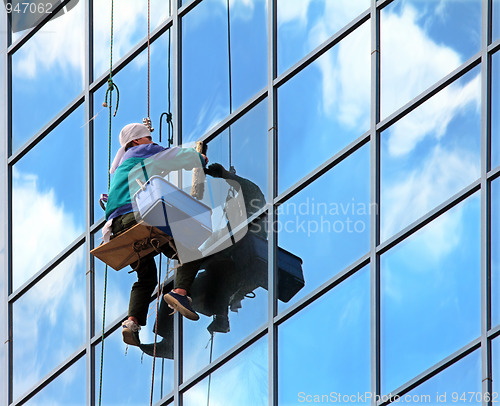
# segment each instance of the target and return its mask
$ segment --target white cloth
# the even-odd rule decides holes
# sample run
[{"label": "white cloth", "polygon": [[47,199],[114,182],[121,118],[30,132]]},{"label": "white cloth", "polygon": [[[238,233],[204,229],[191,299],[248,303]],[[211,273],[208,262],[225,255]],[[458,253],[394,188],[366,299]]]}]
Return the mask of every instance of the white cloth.
[{"label": "white cloth", "polygon": [[131,141],[145,137],[152,136],[149,130],[144,124],[138,123],[132,123],[125,126],[121,131],[119,136],[119,140],[121,147],[117,152],[114,159],[110,169],[110,173],[113,174],[121,163],[123,157],[125,153],[125,146]]},{"label": "white cloth", "polygon": [[102,232],[103,237],[102,238],[105,244],[106,243],[110,241],[110,239],[112,231],[112,225],[113,219],[109,220],[108,220],[103,227]]}]

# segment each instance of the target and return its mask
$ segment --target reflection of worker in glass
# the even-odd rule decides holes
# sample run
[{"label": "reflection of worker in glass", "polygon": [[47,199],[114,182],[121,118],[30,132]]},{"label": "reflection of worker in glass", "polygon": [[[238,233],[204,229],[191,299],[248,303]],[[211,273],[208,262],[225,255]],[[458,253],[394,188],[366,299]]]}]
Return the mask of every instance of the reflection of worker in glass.
[{"label": "reflection of worker in glass", "polygon": [[[110,170],[113,175],[109,190],[109,195],[106,207],[106,218],[107,222],[103,230],[104,238],[112,232],[112,238],[128,229],[137,223],[136,217],[137,213],[133,212],[131,197],[135,193],[132,189],[138,185],[129,184],[129,177],[131,172],[141,167],[145,160],[154,160],[157,168],[167,171],[183,169],[189,170],[206,164],[207,158],[192,148],[171,147],[167,149],[152,142],[151,134],[145,124],[133,123],[125,126],[122,130],[119,137],[121,147],[117,153]],[[140,344],[138,332],[141,326],[146,325],[147,314],[151,296],[157,284],[157,272],[153,253],[143,258],[139,262],[131,265],[137,272],[138,281],[132,286],[127,320],[123,322],[123,339],[125,343],[138,346]],[[194,320],[200,319],[192,308],[187,294],[199,268],[200,260],[184,263],[176,272],[174,290],[164,296],[166,302],[187,318]],[[172,240],[172,246],[166,245],[160,248],[167,256],[171,257],[175,255],[175,245]]]},{"label": "reflection of worker in glass", "polygon": [[[242,250],[248,254],[252,251],[248,249],[248,240],[253,235],[266,240],[267,236],[265,224],[267,218],[261,217],[248,225],[248,233],[239,241],[222,251],[207,258],[201,265],[206,271],[199,275],[193,285],[193,307],[206,315],[213,315],[215,320],[206,328],[211,332],[229,332],[228,306],[235,312],[241,307],[241,301],[246,297],[250,297],[252,291],[259,286],[258,277],[254,272],[248,272],[247,268],[257,259],[242,255]],[[213,163],[205,172],[213,177],[224,179],[235,192],[243,195],[246,213],[245,218],[249,218],[266,204],[264,195],[258,186],[249,180],[236,175],[234,170],[228,171],[221,164]],[[195,299],[195,293],[203,298],[202,300]],[[210,295],[205,293],[210,291]]]}]

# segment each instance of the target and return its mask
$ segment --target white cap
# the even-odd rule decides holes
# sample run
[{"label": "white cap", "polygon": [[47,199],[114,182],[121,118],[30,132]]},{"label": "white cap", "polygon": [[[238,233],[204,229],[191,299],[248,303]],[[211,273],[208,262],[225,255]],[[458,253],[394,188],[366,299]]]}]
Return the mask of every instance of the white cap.
[{"label": "white cap", "polygon": [[125,126],[121,131],[119,136],[119,140],[121,147],[117,152],[114,159],[110,169],[110,173],[113,174],[117,168],[121,163],[123,157],[125,153],[125,146],[131,141],[145,137],[152,136],[149,130],[143,123],[132,123]]}]

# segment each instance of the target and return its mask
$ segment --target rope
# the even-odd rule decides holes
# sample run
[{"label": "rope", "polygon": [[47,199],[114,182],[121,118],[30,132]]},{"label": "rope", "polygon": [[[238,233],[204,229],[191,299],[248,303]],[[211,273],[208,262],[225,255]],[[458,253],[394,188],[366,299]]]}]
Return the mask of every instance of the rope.
[{"label": "rope", "polygon": [[148,16],[147,31],[148,29],[147,35],[148,38],[147,41],[148,65],[147,74],[147,116],[149,119],[150,115],[150,0],[148,0]]},{"label": "rope", "polygon": [[[228,60],[229,82],[229,94],[230,114],[232,114],[232,74],[231,51],[231,46],[230,23],[230,11],[229,0],[227,0],[227,18],[228,36],[227,34],[228,42]],[[231,153],[232,147],[231,126],[229,126],[229,142],[228,140],[229,148],[229,167],[231,170],[232,164],[232,160]]]},{"label": "rope", "polygon": [[[211,332],[210,345],[210,359],[209,363],[213,362],[212,361],[213,354],[213,350],[214,332]],[[211,381],[211,374],[209,374],[208,381],[207,403],[207,406],[209,406],[210,395]]]},{"label": "rope", "polygon": [[[117,93],[117,99],[115,111],[113,116],[116,116],[119,102],[119,91],[117,86],[113,82],[112,76],[113,44],[113,31],[114,9],[114,1],[111,0],[111,13],[110,36],[110,70],[108,82],[108,88],[105,95],[105,100],[102,107],[109,107],[108,134],[108,193],[110,186],[110,174],[109,170],[111,166],[112,130],[112,93],[115,89]],[[106,264],[105,268],[104,281],[103,304],[102,326],[101,345],[100,370],[99,395],[98,402],[99,406],[101,405],[102,395],[103,368],[104,350],[106,309],[107,287],[108,265]],[[109,106],[108,103],[108,94],[109,96]]]},{"label": "rope", "polygon": [[161,279],[161,253],[160,253],[158,282],[157,295],[156,309],[155,330],[155,334],[153,350],[153,359],[152,374],[151,389],[150,406],[152,406],[153,402],[154,385],[155,367],[156,354],[157,338],[158,316],[160,293],[162,288]]}]

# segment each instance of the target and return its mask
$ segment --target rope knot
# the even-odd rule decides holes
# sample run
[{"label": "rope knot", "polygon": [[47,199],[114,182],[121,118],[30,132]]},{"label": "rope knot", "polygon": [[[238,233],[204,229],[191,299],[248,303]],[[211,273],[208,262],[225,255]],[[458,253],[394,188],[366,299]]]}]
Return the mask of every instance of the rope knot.
[{"label": "rope knot", "polygon": [[110,77],[107,82],[108,83],[108,87],[105,96],[105,100],[103,104],[103,107],[108,107],[108,93],[109,95],[109,106],[111,110],[111,106],[112,102],[112,94],[113,90],[116,90],[117,94],[117,98],[115,110],[113,116],[116,116],[118,107],[119,105],[119,90],[117,85],[113,82],[112,77]]}]

